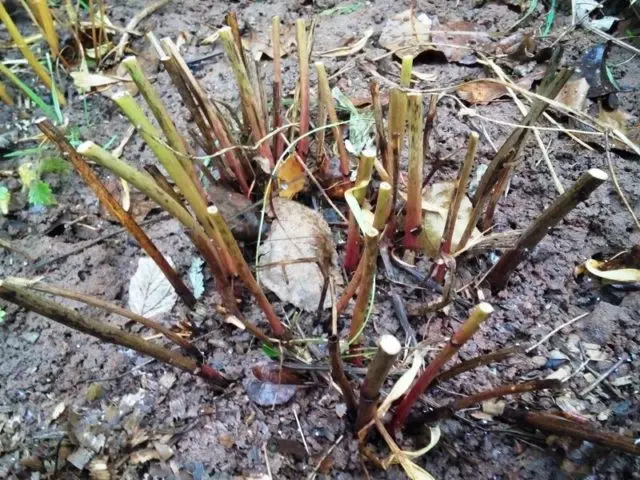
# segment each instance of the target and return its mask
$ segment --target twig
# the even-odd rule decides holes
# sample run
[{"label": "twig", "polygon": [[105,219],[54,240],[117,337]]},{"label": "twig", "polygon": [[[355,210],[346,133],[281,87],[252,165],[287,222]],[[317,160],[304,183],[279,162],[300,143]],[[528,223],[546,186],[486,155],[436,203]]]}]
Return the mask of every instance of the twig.
[{"label": "twig", "polygon": [[220,372],[207,365],[199,363],[195,360],[163,347],[147,341],[136,335],[124,331],[100,321],[83,316],[73,310],[30,292],[25,288],[9,279],[0,280],[0,297],[26,309],[40,314],[64,325],[96,337],[103,341],[127,347],[193,374],[202,377],[218,387],[226,387],[229,383]]},{"label": "twig", "polygon": [[511,423],[521,424],[538,429],[546,433],[567,436],[581,440],[588,441],[595,444],[636,455],[640,455],[640,446],[635,445],[633,440],[614,433],[603,432],[590,425],[568,420],[557,415],[546,413],[535,412],[506,408],[504,412],[497,419]]},{"label": "twig", "polygon": [[628,360],[624,357],[618,360],[614,365],[604,372],[598,377],[588,386],[581,390],[578,395],[581,397],[583,397],[589,393],[594,389],[601,383],[609,376],[623,363]]},{"label": "twig", "polygon": [[131,31],[135,30],[139,23],[147,17],[155,12],[170,2],[172,0],[159,0],[144,8],[131,18],[125,28],[125,30],[115,48],[115,61],[118,63],[123,56],[126,46],[129,41]]},{"label": "twig", "polygon": [[556,333],[566,327],[578,321],[587,316],[593,312],[586,312],[566,322],[554,329],[548,334],[546,335],[539,341],[525,350],[525,353],[529,353],[545,342]]},{"label": "twig", "polygon": [[438,372],[447,361],[451,359],[466,342],[473,336],[480,326],[493,312],[493,307],[489,304],[484,302],[477,305],[470,313],[468,318],[465,322],[454,334],[449,341],[429,364],[397,407],[390,425],[392,435],[403,426],[414,404],[418,398],[434,380]]},{"label": "twig", "polygon": [[[273,82],[273,116],[272,127],[275,131],[282,125],[281,106],[281,97],[282,93],[281,80],[281,69],[280,26],[280,17],[275,15],[272,19],[272,39],[271,37],[273,52],[273,69],[274,73]],[[280,158],[283,150],[283,138],[281,133],[274,137],[273,144],[273,155],[274,159]]]},{"label": "twig", "polygon": [[335,142],[338,150],[340,162],[340,170],[343,176],[348,176],[350,172],[349,156],[345,146],[340,127],[331,92],[324,64],[321,62],[316,62],[315,65],[318,82],[319,97],[319,101],[324,102],[326,107],[330,123],[333,124],[332,130]]},{"label": "twig", "polygon": [[350,344],[354,343],[358,338],[361,332],[366,315],[367,308],[371,295],[375,278],[377,266],[378,246],[378,231],[372,227],[364,232],[365,244],[363,260],[363,271],[359,289],[351,320],[349,339]]},{"label": "twig", "polygon": [[638,230],[640,230],[640,222],[633,209],[629,203],[624,192],[621,187],[618,181],[610,149],[609,132],[605,132],[605,148],[607,161],[610,174],[616,190],[626,208],[629,212]]},{"label": "twig", "polygon": [[298,428],[302,441],[303,444],[308,455],[310,455],[311,454],[304,434],[298,416],[295,406],[293,406],[292,409]]},{"label": "twig", "polygon": [[168,328],[152,320],[111,303],[102,300],[92,296],[86,295],[61,288],[53,285],[49,285],[21,278],[9,277],[12,282],[25,288],[66,298],[108,311],[129,319],[155,331],[163,335],[192,354],[196,354],[197,357],[201,356],[198,350],[186,339],[175,333]]},{"label": "twig", "polygon": [[463,397],[444,406],[435,409],[425,414],[411,418],[411,426],[417,425],[421,426],[426,423],[432,423],[452,416],[459,411],[490,399],[503,397],[507,395],[519,394],[529,392],[545,389],[558,389],[563,384],[558,380],[552,379],[550,380],[536,380],[515,384],[505,385],[467,396]]},{"label": "twig", "polygon": [[403,302],[401,297],[396,293],[392,293],[391,297],[395,315],[404,331],[408,342],[414,344],[412,345],[417,345],[416,333],[415,331],[409,322],[406,310]]},{"label": "twig", "polygon": [[307,157],[309,145],[309,138],[305,136],[309,129],[309,54],[307,50],[308,41],[305,22],[304,18],[296,20],[296,42],[298,51],[299,73],[300,104],[299,109],[299,135],[304,138],[297,144],[296,151],[303,161],[307,162]]},{"label": "twig", "polygon": [[486,277],[494,291],[499,291],[505,286],[511,273],[534,247],[547,235],[551,228],[555,227],[577,204],[587,199],[592,192],[601,184],[606,181],[608,177],[606,173],[599,169],[590,169],[582,175],[568,191],[558,197],[523,233],[518,240],[514,248],[505,252]]},{"label": "twig", "polygon": [[356,398],[350,383],[345,374],[342,362],[340,351],[339,340],[337,336],[332,334],[328,340],[328,346],[331,368],[331,376],[333,380],[341,389],[348,411],[353,415],[355,415],[357,408]]},{"label": "twig", "polygon": [[462,362],[436,376],[434,381],[440,383],[448,380],[460,374],[484,365],[488,365],[492,363],[498,362],[516,353],[524,352],[528,352],[528,350],[525,351],[523,346],[518,345],[513,347],[508,347],[485,355],[481,355]]},{"label": "twig", "polygon": [[326,459],[340,442],[342,442],[344,435],[340,435],[340,436],[336,441],[327,451],[322,457],[314,468],[313,470],[307,478],[307,480],[314,480],[316,476],[318,471]]},{"label": "twig", "polygon": [[72,164],[85,183],[93,190],[101,202],[109,211],[131,234],[145,251],[154,261],[188,307],[193,309],[197,301],[175,270],[157,248],[153,242],[141,228],[132,216],[122,208],[120,204],[106,188],[88,164],[67,141],[63,134],[46,119],[40,119],[36,123],[42,132],[59,148],[61,152]]}]

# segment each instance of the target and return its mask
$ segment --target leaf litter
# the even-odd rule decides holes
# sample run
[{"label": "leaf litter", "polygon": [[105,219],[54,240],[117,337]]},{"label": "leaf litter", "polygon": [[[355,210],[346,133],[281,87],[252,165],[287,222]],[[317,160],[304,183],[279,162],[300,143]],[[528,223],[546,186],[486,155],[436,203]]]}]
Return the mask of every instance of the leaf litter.
[{"label": "leaf litter", "polygon": [[[321,214],[297,202],[277,197],[273,202],[276,217],[272,224],[270,233],[260,247],[260,260],[259,277],[261,282],[280,299],[306,311],[315,311],[319,306],[324,278],[320,264],[338,285],[343,284],[337,265],[338,258],[334,241],[329,226]],[[323,308],[329,308],[333,302],[328,294],[323,304]]]},{"label": "leaf litter", "polygon": [[[138,266],[136,271],[130,281],[129,288],[129,296],[128,305],[130,310],[142,316],[154,317],[170,311],[176,303],[178,296],[170,282],[165,277],[160,269],[152,259],[148,257],[141,257],[138,261]],[[170,257],[166,257],[169,264],[174,267],[174,264]]]}]

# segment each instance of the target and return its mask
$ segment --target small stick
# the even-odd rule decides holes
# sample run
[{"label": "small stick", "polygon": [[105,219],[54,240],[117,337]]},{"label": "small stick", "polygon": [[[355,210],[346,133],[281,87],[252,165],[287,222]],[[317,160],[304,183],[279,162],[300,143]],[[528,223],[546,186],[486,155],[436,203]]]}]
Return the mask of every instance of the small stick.
[{"label": "small stick", "polygon": [[0,100],[4,103],[9,106],[13,106],[14,102],[5,85],[0,81]]},{"label": "small stick", "polygon": [[301,138],[297,145],[297,153],[303,161],[306,161],[309,147],[309,139],[306,135],[309,129],[309,55],[307,51],[308,41],[305,23],[303,19],[296,20],[296,38],[299,60],[299,67],[300,71],[299,75],[300,100],[299,113],[299,135]]},{"label": "small stick", "polygon": [[218,387],[225,387],[230,383],[220,372],[209,366],[173,351],[145,340],[138,336],[124,331],[100,321],[81,315],[77,312],[29,291],[9,279],[0,280],[0,297],[21,307],[49,318],[66,326],[93,336],[105,342],[120,345],[126,347],[203,378]]},{"label": "small stick", "polygon": [[80,176],[95,193],[100,201],[105,207],[131,234],[145,251],[155,262],[181,298],[189,308],[194,308],[197,301],[175,270],[157,248],[153,242],[140,227],[132,216],[122,208],[120,204],[106,188],[88,164],[67,141],[63,134],[46,119],[40,119],[36,123],[40,129],[60,150],[63,154],[72,164]]},{"label": "small stick", "polygon": [[[509,169],[511,165],[515,163],[521,149],[529,135],[531,129],[526,127],[533,125],[547,108],[549,104],[541,99],[536,99],[519,127],[515,128],[499,149],[482,177],[474,198],[474,208],[466,228],[459,243],[458,249],[463,249],[470,238],[485,205],[489,198],[491,189],[495,187],[503,168]],[[555,98],[572,74],[572,69],[562,69],[557,74],[553,74],[542,88],[542,95],[548,98]],[[549,65],[550,70],[556,68],[553,61]]]},{"label": "small stick", "polygon": [[[34,54],[29,48],[26,42],[5,8],[4,3],[0,1],[0,20],[5,26],[9,35],[12,39],[14,43],[34,72],[46,87],[53,92],[53,82],[46,70],[38,61]],[[60,104],[65,105],[66,101],[61,92],[56,89],[56,95]]]},{"label": "small stick", "polygon": [[156,166],[152,164],[148,164],[144,166],[144,170],[151,176],[160,188],[169,195],[186,210],[186,208],[181,198],[174,188],[167,180],[160,170]]},{"label": "small stick", "polygon": [[405,333],[407,339],[412,345],[417,345],[416,333],[409,321],[405,306],[403,301],[401,297],[396,293],[392,293],[391,297],[395,315],[402,327]]},{"label": "small stick", "polygon": [[130,36],[130,32],[134,31],[140,22],[170,2],[172,0],[159,0],[144,8],[134,15],[127,24],[123,33],[115,49],[115,59],[117,64],[124,55],[124,51],[129,41]]},{"label": "small stick", "polygon": [[350,343],[354,343],[361,334],[368,306],[373,288],[373,285],[376,273],[378,250],[378,239],[379,233],[375,228],[371,227],[364,232],[365,244],[363,271],[362,278],[352,316],[349,338]]},{"label": "small stick", "polygon": [[587,199],[596,188],[608,179],[607,173],[599,169],[591,169],[581,175],[581,176],[570,189],[556,199],[521,235],[514,248],[505,252],[486,277],[494,291],[498,291],[504,288],[511,273],[527,255],[547,234],[553,228],[579,203]]},{"label": "small stick", "polygon": [[58,57],[60,51],[58,37],[54,25],[50,9],[46,0],[31,0],[31,5],[42,29],[45,38],[50,48],[53,58]]},{"label": "small stick", "polygon": [[206,94],[180,54],[175,44],[169,39],[162,39],[162,47],[167,50],[169,57],[160,57],[187,106],[191,105],[190,109],[202,134],[213,150],[213,142],[212,131],[218,141],[221,149],[225,152],[223,156],[228,166],[234,173],[243,192],[248,195],[250,191],[249,181],[246,177],[246,173],[239,159],[234,152],[234,143],[230,138],[229,130],[225,125],[221,116]]},{"label": "small stick", "polygon": [[409,391],[404,397],[396,409],[395,413],[390,425],[392,434],[403,426],[414,404],[418,398],[434,380],[438,372],[446,362],[450,360],[469,339],[473,336],[480,326],[494,311],[492,306],[486,302],[482,302],[472,309],[467,320],[454,334],[449,341],[429,364]]},{"label": "small stick", "polygon": [[350,167],[349,156],[345,146],[341,131],[338,125],[339,122],[332,97],[328,79],[324,64],[321,62],[316,62],[315,64],[318,82],[318,87],[320,95],[320,101],[325,103],[330,123],[334,125],[332,129],[340,160],[340,171],[345,176],[350,175]]},{"label": "small stick", "polygon": [[341,356],[340,353],[339,340],[337,335],[333,334],[328,338],[328,346],[331,368],[331,377],[336,384],[340,387],[348,410],[351,414],[355,414],[357,411],[357,407],[356,398],[350,383],[345,374]]},{"label": "small stick", "polygon": [[583,397],[589,393],[594,389],[601,383],[628,359],[623,357],[618,360],[614,365],[604,372],[597,377],[595,381],[585,388],[579,392],[578,396]]},{"label": "small stick", "polygon": [[[475,131],[470,134],[467,152],[459,173],[457,183],[454,189],[453,198],[447,215],[440,248],[440,254],[452,254],[452,241],[459,210],[463,199],[466,194],[468,183],[475,157],[479,136]],[[433,278],[440,283],[444,280],[445,269],[438,267],[434,272]],[[441,264],[443,268],[445,264]]]},{"label": "small stick", "polygon": [[559,435],[566,436],[593,443],[604,447],[629,453],[636,456],[640,455],[640,446],[636,445],[632,439],[614,433],[604,432],[591,425],[572,421],[554,414],[528,411],[517,409],[506,408],[504,412],[497,419],[511,423],[520,424],[535,428],[544,432]]},{"label": "small stick", "polygon": [[161,334],[178,345],[190,352],[200,355],[197,349],[189,341],[157,322],[114,304],[107,302],[95,297],[75,292],[52,285],[48,285],[41,282],[36,282],[23,278],[7,277],[10,281],[25,288],[66,298],[108,311],[129,319]]},{"label": "small stick", "polygon": [[[227,280],[227,270],[231,260],[226,258],[219,250],[220,246],[210,242],[203,228],[196,220],[184,207],[181,202],[177,201],[154,181],[151,177],[142,173],[127,163],[117,158],[92,142],[88,141],[78,146],[78,153],[85,155],[133,185],[148,196],[180,222],[189,230],[191,239],[202,254],[217,280],[221,291],[224,292],[230,289],[230,285]],[[234,297],[227,295],[225,300],[229,300]],[[227,306],[235,305],[235,300]]]},{"label": "small stick", "polygon": [[208,213],[225,246],[234,262],[239,275],[242,280],[253,295],[267,318],[276,337],[281,338],[286,336],[287,332],[285,328],[280,321],[264,292],[255,279],[232,233],[223,217],[216,206],[212,206],[208,208]]},{"label": "small stick", "polygon": [[348,304],[351,299],[356,293],[358,288],[361,284],[364,267],[364,260],[365,259],[361,258],[357,268],[347,286],[343,291],[341,296],[338,301],[336,307],[338,314],[342,313]]},{"label": "small stick", "polygon": [[405,248],[418,249],[418,238],[422,223],[422,186],[424,157],[423,152],[423,133],[424,119],[422,94],[412,94],[407,95],[408,105],[409,145],[407,200],[405,208],[404,243]]},{"label": "small stick", "polygon": [[514,354],[518,353],[525,352],[524,346],[518,345],[513,347],[509,347],[487,354],[478,356],[462,362],[436,376],[434,382],[441,383],[470,370],[474,369],[480,366],[487,365],[500,361]]},{"label": "small stick", "polygon": [[[428,109],[425,120],[424,132],[423,141],[423,149],[426,160],[429,154],[429,149],[431,133],[434,129],[437,111],[437,104],[439,100],[439,95],[435,94],[431,94],[430,100]],[[423,182],[423,187],[426,186],[426,182]]]},{"label": "small stick", "polygon": [[235,11],[229,11],[225,17],[225,22],[230,29],[233,36],[233,39],[240,56],[243,65],[247,68],[249,63],[247,60],[245,52],[242,43],[241,34],[237,18],[237,15]]},{"label": "small stick", "polygon": [[[349,213],[349,223],[347,231],[347,237],[345,249],[344,268],[349,272],[354,271],[358,265],[360,254],[360,231],[354,214],[351,210]],[[364,155],[361,155],[356,176],[355,185],[360,185],[364,182],[369,182],[372,174],[375,158]],[[359,188],[354,191],[354,196],[360,206],[364,203],[367,188]]]},{"label": "small stick", "polygon": [[359,431],[372,420],[375,414],[380,393],[380,389],[384,383],[394,362],[402,348],[400,342],[392,335],[384,335],[379,338],[378,347],[376,353],[368,368],[366,376],[360,390],[360,394],[358,410],[355,430]]},{"label": "small stick", "polygon": [[421,426],[426,423],[433,423],[443,419],[452,417],[457,412],[490,399],[503,397],[507,395],[519,394],[546,389],[558,389],[563,383],[555,378],[550,380],[534,380],[517,384],[503,385],[498,387],[460,398],[444,406],[435,409],[425,414],[420,415],[411,419],[411,426]]},{"label": "small stick", "polygon": [[[281,108],[281,98],[282,94],[281,79],[281,61],[280,28],[280,17],[275,15],[272,19],[272,31],[273,65],[274,76],[273,81],[273,120],[272,129],[276,130],[281,127],[282,123]],[[281,156],[284,148],[282,134],[278,134],[274,137],[273,144],[273,158],[278,160]]]},{"label": "small stick", "polygon": [[605,132],[605,149],[608,167],[615,189],[626,208],[630,214],[638,230],[640,231],[640,222],[633,209],[629,203],[618,181],[611,153],[609,139],[609,132]]},{"label": "small stick", "polygon": [[586,312],[581,314],[553,329],[550,333],[546,335],[540,340],[531,346],[526,349],[526,353],[529,353],[545,342],[556,333],[562,329],[578,321],[587,316],[593,312]]},{"label": "small stick", "polygon": [[261,156],[267,159],[272,167],[275,165],[273,156],[266,142],[260,142],[266,135],[266,130],[263,119],[259,114],[259,109],[257,105],[259,98],[252,88],[247,71],[242,61],[241,54],[234,41],[232,32],[230,27],[224,27],[219,30],[220,37],[225,51],[234,72],[240,91],[241,102],[247,114],[251,135],[255,143],[258,144],[258,151]]},{"label": "small stick", "polygon": [[385,131],[382,108],[380,97],[380,88],[378,83],[373,79],[370,84],[370,88],[372,103],[372,107],[374,115],[376,134],[375,138],[376,140],[377,155],[381,160],[383,168],[386,169],[389,164],[388,159],[388,152],[387,137]]}]

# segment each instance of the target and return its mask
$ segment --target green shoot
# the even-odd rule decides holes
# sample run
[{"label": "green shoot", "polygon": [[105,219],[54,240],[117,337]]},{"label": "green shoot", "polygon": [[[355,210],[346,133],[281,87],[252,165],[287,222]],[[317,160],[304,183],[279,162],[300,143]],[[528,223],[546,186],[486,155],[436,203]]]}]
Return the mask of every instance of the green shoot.
[{"label": "green shoot", "polygon": [[50,186],[45,182],[41,180],[36,180],[29,186],[28,196],[28,200],[31,205],[36,206],[48,206],[55,205],[56,201],[51,190]]},{"label": "green shoot", "polygon": [[[4,75],[17,87],[22,90],[29,99],[48,117],[53,121],[57,121],[57,116],[53,109],[33,90],[23,82],[7,67],[4,64],[0,63],[0,72]],[[52,93],[55,97],[55,94],[52,89]]]}]

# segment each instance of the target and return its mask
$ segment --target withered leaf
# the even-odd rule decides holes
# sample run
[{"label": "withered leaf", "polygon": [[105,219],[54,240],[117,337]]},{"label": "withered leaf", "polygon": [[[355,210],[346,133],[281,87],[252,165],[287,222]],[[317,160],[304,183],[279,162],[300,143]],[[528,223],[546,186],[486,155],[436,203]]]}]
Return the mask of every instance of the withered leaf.
[{"label": "withered leaf", "polygon": [[[138,262],[138,267],[134,275],[131,279],[129,287],[129,309],[138,314],[144,316],[153,317],[169,311],[172,309],[177,299],[177,295],[173,287],[153,260],[148,257],[141,257]],[[167,256],[166,258],[169,264],[173,266],[173,261]]]}]

